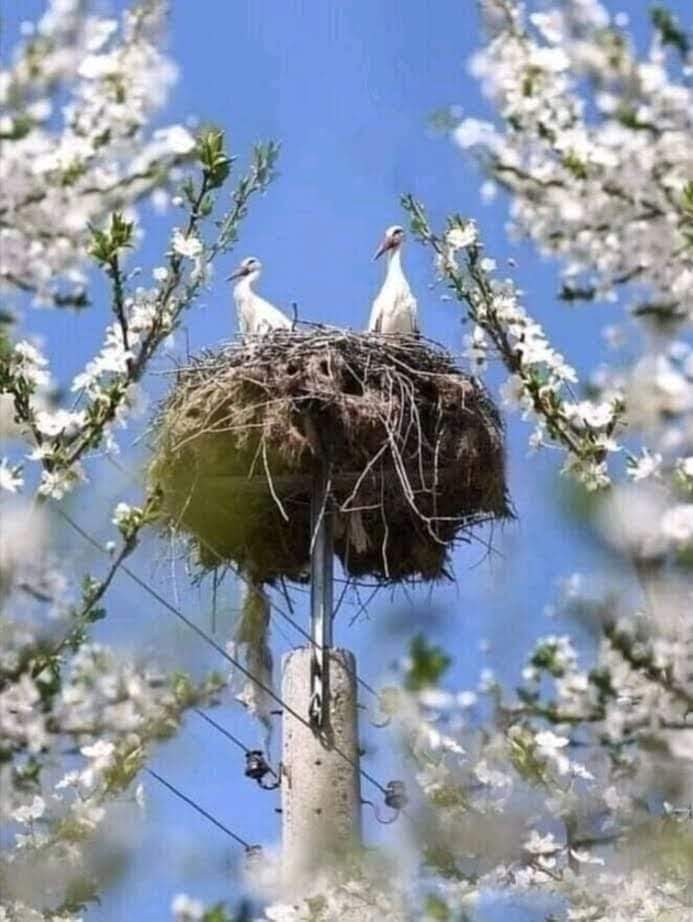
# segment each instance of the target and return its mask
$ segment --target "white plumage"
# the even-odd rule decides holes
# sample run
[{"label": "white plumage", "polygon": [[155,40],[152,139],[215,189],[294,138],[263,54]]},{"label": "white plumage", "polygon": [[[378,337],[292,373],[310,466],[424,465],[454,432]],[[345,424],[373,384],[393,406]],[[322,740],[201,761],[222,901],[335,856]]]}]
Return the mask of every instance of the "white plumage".
[{"label": "white plumage", "polygon": [[397,333],[418,334],[417,303],[402,269],[401,252],[404,236],[404,229],[396,225],[388,228],[374,258],[379,258],[383,253],[387,253],[388,263],[384,283],[373,303],[368,327],[369,331],[381,333]]},{"label": "white plumage", "polygon": [[242,261],[239,267],[229,278],[238,280],[233,290],[233,294],[236,306],[240,333],[245,334],[256,334],[263,335],[274,329],[280,328],[291,329],[293,324],[280,310],[254,292],[252,286],[261,275],[262,265],[259,260],[253,257],[248,257]]}]

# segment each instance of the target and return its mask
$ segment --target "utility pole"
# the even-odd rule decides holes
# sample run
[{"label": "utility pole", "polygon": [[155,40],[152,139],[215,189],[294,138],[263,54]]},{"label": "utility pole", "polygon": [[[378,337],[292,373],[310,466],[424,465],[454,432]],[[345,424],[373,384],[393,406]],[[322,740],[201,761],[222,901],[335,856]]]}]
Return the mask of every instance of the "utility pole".
[{"label": "utility pole", "polygon": [[357,707],[356,662],[351,651],[333,648],[332,639],[333,597],[333,529],[328,471],[323,468],[313,484],[311,513],[311,645],[289,652],[282,660],[282,698],[290,708],[305,718],[308,726],[285,711],[283,717],[282,770],[282,874],[286,888],[298,892],[322,868],[333,866],[341,857],[361,845],[361,804]]}]

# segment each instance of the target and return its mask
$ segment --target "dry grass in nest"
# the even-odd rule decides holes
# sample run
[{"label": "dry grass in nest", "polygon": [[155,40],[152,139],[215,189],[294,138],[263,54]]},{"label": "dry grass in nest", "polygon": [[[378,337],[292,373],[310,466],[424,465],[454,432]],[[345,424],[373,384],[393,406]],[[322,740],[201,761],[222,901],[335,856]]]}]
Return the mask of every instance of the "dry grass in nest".
[{"label": "dry grass in nest", "polygon": [[335,521],[335,549],[347,574],[389,582],[411,579],[433,580],[446,574],[446,562],[454,542],[468,539],[473,525],[510,516],[505,481],[502,429],[498,413],[479,382],[461,372],[449,354],[430,342],[408,336],[381,336],[321,327],[303,331],[278,331],[253,341],[237,342],[203,354],[176,372],[175,385],[162,407],[154,429],[155,456],[149,472],[150,486],[160,491],[162,524],[189,537],[199,564],[206,570],[231,562],[259,582],[307,577],[310,549],[310,500],[312,481],[324,463],[328,471]]}]

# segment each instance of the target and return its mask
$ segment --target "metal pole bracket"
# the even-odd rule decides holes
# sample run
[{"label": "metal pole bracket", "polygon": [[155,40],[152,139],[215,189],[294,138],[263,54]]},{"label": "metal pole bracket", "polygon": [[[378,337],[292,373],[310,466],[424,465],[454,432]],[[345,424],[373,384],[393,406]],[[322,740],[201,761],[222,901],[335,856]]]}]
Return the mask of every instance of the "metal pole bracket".
[{"label": "metal pole bracket", "polygon": [[332,626],[333,602],[333,524],[330,506],[330,483],[327,468],[325,464],[314,480],[311,503],[311,640],[312,646],[311,669],[311,689],[309,709],[309,720],[314,729],[323,730],[328,724],[329,666],[330,649],[333,645]]}]

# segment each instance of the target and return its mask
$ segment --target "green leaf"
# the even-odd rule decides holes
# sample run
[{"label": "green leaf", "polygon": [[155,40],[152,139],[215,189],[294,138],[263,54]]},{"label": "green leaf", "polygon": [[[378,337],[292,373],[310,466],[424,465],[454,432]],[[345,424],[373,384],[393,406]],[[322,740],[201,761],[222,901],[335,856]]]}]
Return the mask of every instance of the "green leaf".
[{"label": "green leaf", "polygon": [[582,180],[587,179],[588,175],[587,165],[582,161],[573,153],[569,152],[563,157],[563,166],[577,178]]},{"label": "green leaf", "polygon": [[125,220],[121,212],[114,212],[111,216],[110,226],[104,231],[97,228],[91,228],[91,238],[88,248],[90,254],[95,261],[101,265],[111,265],[121,250],[132,246],[134,223]]},{"label": "green leaf", "polygon": [[13,770],[13,783],[21,790],[32,790],[38,786],[40,781],[40,774],[42,767],[41,763],[32,755],[25,764],[19,766],[15,766]]},{"label": "green leaf", "polygon": [[516,725],[508,735],[508,749],[511,762],[519,774],[530,783],[537,784],[544,784],[546,767],[544,760],[538,757],[534,734],[527,728]]},{"label": "green leaf", "polygon": [[685,212],[693,218],[693,181],[689,181],[684,187],[682,191],[682,206]]},{"label": "green leaf", "polygon": [[617,109],[615,113],[615,118],[624,126],[633,130],[640,131],[646,130],[658,133],[658,129],[653,123],[641,120],[634,109],[626,104],[622,104]]},{"label": "green leaf", "polygon": [[213,209],[214,201],[211,195],[206,195],[200,204],[198,211],[201,217],[207,217],[211,213]]},{"label": "green leaf", "polygon": [[450,107],[445,107],[434,111],[428,116],[427,123],[431,130],[438,133],[448,133],[458,126],[460,119],[454,113]]},{"label": "green leaf", "polygon": [[650,18],[653,25],[659,33],[663,44],[673,46],[685,57],[690,49],[690,40],[679,24],[678,20],[663,4],[656,4],[650,8]]},{"label": "green leaf", "polygon": [[61,175],[60,182],[63,187],[68,187],[73,185],[86,173],[87,167],[83,161],[76,160],[63,170]]},{"label": "green leaf", "polygon": [[66,884],[63,902],[60,907],[60,914],[67,913],[73,914],[80,913],[89,908],[90,903],[100,904],[98,893],[98,882],[93,878],[86,875],[71,877]]},{"label": "green leaf", "polygon": [[217,188],[223,184],[229,174],[232,162],[231,158],[226,154],[224,143],[224,135],[221,130],[214,128],[205,129],[198,137],[197,142],[198,159],[204,170],[207,181],[207,185],[211,188]]},{"label": "green leaf", "polygon": [[430,232],[430,230],[424,209],[422,203],[418,201],[410,194],[403,194],[400,199],[401,207],[408,213],[410,220],[410,226],[412,234],[419,239],[424,240]]},{"label": "green leaf", "polygon": [[439,646],[429,645],[423,634],[417,634],[411,642],[409,652],[411,663],[405,679],[405,687],[411,691],[418,691],[424,688],[436,685],[443,674],[451,664],[452,660]]},{"label": "green leaf", "polygon": [[133,222],[127,222],[119,212],[115,212],[112,216],[111,221],[111,239],[114,246],[119,249],[126,247],[131,246],[133,227]]},{"label": "green leaf", "polygon": [[561,664],[561,660],[557,657],[558,651],[558,643],[551,641],[547,641],[538,645],[535,649],[530,661],[534,667],[550,672],[552,676],[557,677],[563,676],[565,671]]},{"label": "green leaf", "polygon": [[255,180],[260,189],[264,190],[275,177],[276,173],[276,164],[278,159],[280,148],[279,144],[273,141],[270,141],[265,144],[259,144],[254,147],[253,154],[253,169],[255,176]]},{"label": "green leaf", "polygon": [[202,917],[202,922],[234,922],[232,917],[222,903],[219,903],[207,910]]},{"label": "green leaf", "polygon": [[4,131],[0,131],[0,140],[9,141],[21,140],[28,135],[34,126],[34,122],[28,115],[20,114],[14,118],[10,128]]},{"label": "green leaf", "polygon": [[181,194],[187,199],[190,204],[194,204],[196,196],[194,183],[191,177],[187,177],[181,185]]},{"label": "green leaf", "polygon": [[434,894],[428,894],[425,901],[425,910],[428,917],[439,922],[447,922],[452,918],[450,909],[447,904]]},{"label": "green leaf", "polygon": [[87,615],[87,619],[86,620],[90,623],[94,623],[105,618],[107,613],[105,608],[101,607],[94,607],[90,609]]},{"label": "green leaf", "polygon": [[593,286],[585,287],[570,284],[564,282],[559,293],[559,298],[564,301],[571,302],[579,300],[589,301],[594,300],[596,294],[596,290]]},{"label": "green leaf", "polygon": [[674,301],[662,302],[646,302],[635,306],[631,312],[633,316],[646,319],[657,329],[666,329],[681,323],[685,320],[685,315],[679,303]]},{"label": "green leaf", "polygon": [[424,844],[424,863],[446,878],[456,880],[461,880],[465,877],[460,870],[457,863],[458,858],[452,850],[441,842]]}]

